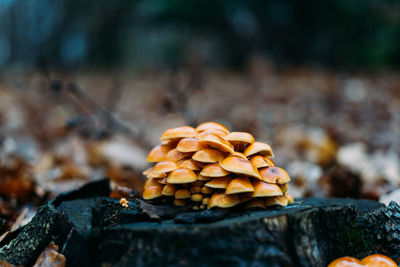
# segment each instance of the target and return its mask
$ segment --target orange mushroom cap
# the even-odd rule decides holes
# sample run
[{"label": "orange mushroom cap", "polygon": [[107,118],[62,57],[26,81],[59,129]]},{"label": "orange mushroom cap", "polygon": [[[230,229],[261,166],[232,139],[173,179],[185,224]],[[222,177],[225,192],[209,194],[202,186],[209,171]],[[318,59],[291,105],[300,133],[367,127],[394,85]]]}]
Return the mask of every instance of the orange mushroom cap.
[{"label": "orange mushroom cap", "polygon": [[158,162],[153,168],[153,169],[152,173],[156,175],[161,174],[167,173],[175,170],[179,168],[178,164],[176,162],[172,161],[160,161],[162,162]]},{"label": "orange mushroom cap", "polygon": [[231,143],[235,148],[235,150],[241,150],[245,148],[246,146],[251,144],[255,142],[255,140],[253,136],[249,133],[243,132],[232,132],[226,136],[225,135],[225,139]]},{"label": "orange mushroom cap", "polygon": [[148,168],[141,173],[146,176],[147,176],[152,172],[153,168],[154,167],[149,167],[151,168]]},{"label": "orange mushroom cap", "polygon": [[190,137],[194,137],[197,135],[197,131],[192,127],[187,126],[183,126],[183,127],[172,128],[168,129],[161,135],[160,140],[162,141],[172,139],[183,138]]},{"label": "orange mushroom cap", "polygon": [[222,189],[226,189],[228,185],[232,179],[230,176],[226,176],[224,177],[218,177],[213,179],[205,184],[205,186],[212,188]]},{"label": "orange mushroom cap", "polygon": [[191,194],[189,190],[187,189],[178,189],[175,193],[175,198],[178,199],[184,199],[191,198]]},{"label": "orange mushroom cap", "polygon": [[192,160],[193,159],[200,162],[208,163],[212,163],[217,162],[223,159],[224,159],[224,154],[221,152],[217,150],[213,149],[203,149],[198,151],[192,156]]},{"label": "orange mushroom cap", "polygon": [[162,191],[162,195],[167,196],[174,196],[176,191],[177,190],[175,185],[171,184],[166,184],[168,185],[165,185]]},{"label": "orange mushroom cap", "polygon": [[196,171],[200,170],[200,168],[193,159],[188,159],[186,160],[185,160],[180,163],[180,167],[190,169]]},{"label": "orange mushroom cap", "polygon": [[181,139],[176,148],[180,152],[196,152],[201,149],[206,148],[206,146],[199,143],[199,139],[197,138],[183,138],[185,139]]},{"label": "orange mushroom cap", "polygon": [[150,178],[146,180],[144,184],[144,189],[145,189],[151,186],[155,186],[159,185],[159,182],[157,180],[159,179]]},{"label": "orange mushroom cap", "polygon": [[204,167],[200,173],[202,176],[211,177],[221,177],[225,176],[229,174],[229,172],[223,169],[219,164],[220,163],[213,163]]},{"label": "orange mushroom cap", "polygon": [[185,153],[179,152],[176,148],[171,150],[167,153],[165,161],[166,160],[169,161],[175,161],[175,162],[190,156],[193,154],[191,153]]},{"label": "orange mushroom cap", "polygon": [[390,258],[384,255],[377,254],[373,254],[362,259],[361,261],[361,265],[366,266],[389,267],[397,267],[398,265]]},{"label": "orange mushroom cap", "polygon": [[263,157],[259,155],[255,155],[250,158],[250,161],[253,166],[258,169],[261,168],[270,166]]},{"label": "orange mushroom cap", "polygon": [[280,196],[270,197],[266,198],[266,206],[274,206],[278,205],[279,206],[287,206],[289,204],[288,199],[286,195],[282,195],[284,196]]},{"label": "orange mushroom cap", "polygon": [[219,123],[215,122],[203,122],[205,123],[201,123],[196,129],[198,132],[202,132],[208,130],[220,130],[229,134],[229,129],[225,126]]},{"label": "orange mushroom cap", "polygon": [[234,148],[232,144],[222,138],[218,136],[213,134],[209,134],[201,138],[199,142],[200,142],[200,144],[208,145],[209,146],[217,149],[223,152],[233,153],[234,152]]},{"label": "orange mushroom cap", "polygon": [[292,204],[294,201],[294,197],[291,195],[290,194],[286,194],[286,196],[288,200],[288,204]]},{"label": "orange mushroom cap", "polygon": [[211,197],[208,203],[208,207],[209,209],[214,207],[227,208],[232,207],[236,205],[240,204],[240,200],[238,196],[236,195],[227,195],[223,193],[214,193]]},{"label": "orange mushroom cap", "polygon": [[251,183],[247,177],[240,177],[233,179],[228,185],[225,192],[225,193],[229,195],[231,194],[235,194],[249,192],[254,192],[254,189]]},{"label": "orange mushroom cap", "polygon": [[329,267],[361,267],[360,264],[361,262],[357,259],[353,257],[349,257],[345,256],[347,257],[342,257],[335,260],[331,262],[328,266]]},{"label": "orange mushroom cap", "polygon": [[220,162],[220,166],[224,169],[230,172],[241,174],[254,177],[258,179],[261,179],[261,177],[257,170],[251,164],[247,159],[245,159],[233,156],[229,156]]},{"label": "orange mushroom cap", "polygon": [[252,155],[259,154],[263,156],[274,157],[274,155],[271,148],[268,144],[260,142],[255,142],[248,147],[247,147],[244,153],[247,157]]},{"label": "orange mushroom cap", "polygon": [[283,193],[278,185],[274,184],[266,183],[261,181],[255,180],[257,181],[253,181],[254,193],[253,191],[252,197],[264,197],[275,196],[279,196],[283,195]]},{"label": "orange mushroom cap", "polygon": [[267,162],[268,166],[272,167],[276,166],[276,165],[273,159],[268,157],[264,157],[264,160]]},{"label": "orange mushroom cap", "polygon": [[227,133],[223,131],[214,129],[215,130],[206,130],[202,132],[199,133],[196,137],[200,139],[206,136],[207,135],[212,134],[220,137],[223,138],[227,135]]},{"label": "orange mushroom cap", "polygon": [[168,152],[172,149],[172,147],[165,145],[159,145],[155,147],[149,152],[149,153],[146,160],[148,161],[146,162],[157,162],[165,160]]},{"label": "orange mushroom cap", "polygon": [[270,183],[274,183],[283,184],[290,182],[290,177],[286,171],[281,168],[277,167],[266,167],[260,169],[259,172],[263,181]]},{"label": "orange mushroom cap", "polygon": [[167,182],[171,184],[178,184],[191,183],[196,181],[197,180],[197,176],[192,170],[184,168],[179,168],[170,173],[167,178]]},{"label": "orange mushroom cap", "polygon": [[262,199],[254,199],[252,200],[248,203],[246,205],[246,209],[260,209],[258,208],[264,209],[266,208],[265,201]]},{"label": "orange mushroom cap", "polygon": [[164,173],[162,173],[156,174],[152,172],[146,176],[148,177],[146,178],[163,178],[167,175]]},{"label": "orange mushroom cap", "polygon": [[143,193],[143,199],[148,200],[154,199],[159,197],[163,195],[162,194],[163,186],[159,184],[157,185],[153,185],[146,188]]}]

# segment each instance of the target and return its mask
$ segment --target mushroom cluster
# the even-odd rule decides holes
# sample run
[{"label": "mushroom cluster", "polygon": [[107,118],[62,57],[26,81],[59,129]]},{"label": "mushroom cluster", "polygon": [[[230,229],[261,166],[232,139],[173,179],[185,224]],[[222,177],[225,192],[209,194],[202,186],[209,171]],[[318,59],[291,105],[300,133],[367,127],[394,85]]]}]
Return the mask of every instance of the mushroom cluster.
[{"label": "mushroom cluster", "polygon": [[170,200],[177,206],[185,206],[189,205],[195,210],[217,207],[222,208],[229,208],[242,203],[248,208],[263,208],[276,205],[285,206],[293,202],[293,197],[288,194],[288,184],[290,178],[286,171],[276,166],[272,159],[274,155],[271,148],[268,144],[256,141],[250,133],[242,132],[231,132],[224,125],[214,122],[206,122],[201,124],[196,128],[185,126],[166,130],[161,136],[161,144],[153,148],[148,155],[147,161],[156,164],[143,172],[147,179],[144,186],[143,199],[150,200],[161,198],[164,202]]}]

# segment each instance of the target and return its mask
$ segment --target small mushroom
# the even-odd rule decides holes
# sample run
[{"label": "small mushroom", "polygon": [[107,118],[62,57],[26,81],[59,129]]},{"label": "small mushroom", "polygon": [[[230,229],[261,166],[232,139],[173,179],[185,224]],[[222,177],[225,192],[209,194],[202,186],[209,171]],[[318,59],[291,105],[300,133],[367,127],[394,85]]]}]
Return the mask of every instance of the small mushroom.
[{"label": "small mushroom", "polygon": [[263,156],[274,157],[274,155],[271,148],[268,144],[260,142],[255,142],[248,147],[247,147],[244,153],[247,157],[253,155],[258,154]]},{"label": "small mushroom", "polygon": [[246,159],[241,158],[233,156],[229,156],[223,160],[219,163],[222,168],[230,172],[241,174],[257,178],[257,179],[261,179],[260,174],[259,174],[257,169],[255,169],[251,163]]},{"label": "small mushroom", "polygon": [[201,186],[193,186],[190,188],[190,192],[193,194],[196,193],[200,193],[201,191]]},{"label": "small mushroom", "polygon": [[240,151],[244,150],[247,146],[255,142],[255,141],[254,137],[250,134],[245,132],[232,132],[226,136],[225,135],[225,139],[231,143],[234,147],[236,151]]},{"label": "small mushroom", "polygon": [[288,204],[292,204],[294,201],[294,197],[291,195],[290,194],[286,194],[286,196],[288,200]]},{"label": "small mushroom", "polygon": [[215,149],[211,149],[207,148],[209,149],[203,149],[198,151],[193,155],[192,159],[193,159],[200,162],[209,163],[214,163],[224,159],[224,154],[221,152]]},{"label": "small mushroom", "polygon": [[219,164],[220,163],[213,163],[204,167],[200,173],[202,176],[211,177],[221,177],[226,176],[230,173],[229,172],[223,169]]},{"label": "small mushroom", "polygon": [[149,152],[149,153],[146,160],[148,161],[146,162],[157,162],[165,160],[168,152],[172,149],[172,147],[165,145],[159,145],[155,147]]},{"label": "small mushroom", "polygon": [[129,201],[125,198],[121,198],[119,202],[122,207],[125,208],[125,209],[129,207]]},{"label": "small mushroom", "polygon": [[203,198],[202,203],[204,205],[208,205],[210,198]]},{"label": "small mushroom", "polygon": [[167,196],[174,196],[177,190],[176,185],[170,184],[166,184],[168,185],[165,185],[162,191],[162,195]]},{"label": "small mushroom", "polygon": [[153,169],[152,173],[155,175],[168,173],[175,170],[179,168],[178,164],[176,162],[172,161],[160,161],[162,162],[158,162],[153,168]]},{"label": "small mushroom", "polygon": [[156,174],[152,172],[146,177],[149,178],[163,178],[167,175],[164,173],[162,173]]},{"label": "small mushroom", "polygon": [[197,131],[192,127],[187,126],[183,126],[183,127],[172,128],[168,129],[161,135],[160,139],[161,141],[173,139],[183,138],[190,137],[194,137],[197,135]]},{"label": "small mushroom", "polygon": [[202,201],[203,197],[203,195],[198,193],[194,194],[191,195],[191,200],[195,202],[199,202]]},{"label": "small mushroom", "polygon": [[264,209],[266,208],[265,201],[262,199],[254,199],[252,200],[246,204],[245,208],[248,209]]},{"label": "small mushroom", "polygon": [[259,168],[268,167],[270,166],[263,157],[259,155],[254,155],[256,156],[252,156],[250,159],[251,164],[256,168],[259,169]]},{"label": "small mushroom", "polygon": [[226,189],[228,185],[232,179],[230,176],[227,176],[223,177],[219,177],[215,178],[212,180],[206,183],[205,186],[210,188],[221,189]]},{"label": "small mushroom", "polygon": [[150,186],[145,189],[143,193],[143,199],[148,200],[154,199],[162,196],[162,194],[163,186],[159,184],[157,185]]},{"label": "small mushroom", "polygon": [[209,194],[213,193],[213,189],[209,187],[205,186],[204,185],[201,189],[201,193],[204,194],[208,195]]},{"label": "small mushroom", "polygon": [[185,189],[178,189],[175,193],[175,199],[186,199],[191,198],[191,192],[190,194],[189,190]]},{"label": "small mushroom", "polygon": [[271,197],[266,198],[265,202],[266,204],[266,206],[287,206],[288,204],[288,199],[284,194],[283,196],[279,196]]},{"label": "small mushroom", "polygon": [[219,130],[227,133],[228,135],[229,133],[229,131],[227,127],[219,123],[215,122],[203,122],[205,123],[201,123],[196,129],[199,133],[208,130]]},{"label": "small mushroom", "polygon": [[195,182],[197,180],[197,176],[192,170],[184,168],[179,168],[170,173],[167,178],[167,182],[171,184],[182,184]]},{"label": "small mushroom", "polygon": [[233,145],[224,139],[218,136],[213,134],[209,134],[201,138],[199,142],[200,142],[200,144],[208,145],[210,147],[218,149],[220,151],[224,152],[233,153],[234,152],[234,148]]},{"label": "small mushroom", "polygon": [[169,161],[173,161],[175,162],[190,156],[193,154],[191,153],[185,153],[179,152],[176,148],[169,151],[166,156],[166,160]]},{"label": "small mushroom", "polygon": [[227,195],[223,193],[214,193],[210,199],[208,203],[208,207],[209,209],[214,207],[227,208],[235,206],[239,204],[240,204],[240,200],[238,196],[236,195]]},{"label": "small mushroom", "polygon": [[254,189],[251,183],[247,177],[240,177],[233,179],[228,185],[226,189],[225,194],[229,194],[227,195],[234,194],[250,192],[254,192]]},{"label": "small mushroom", "polygon": [[193,159],[187,159],[180,163],[180,167],[190,169],[194,171],[196,171],[200,170],[200,168]]},{"label": "small mushroom", "polygon": [[283,193],[279,186],[275,184],[266,183],[261,181],[255,180],[257,181],[253,181],[254,192],[250,195],[253,197],[262,197],[277,196],[281,196],[284,194]]},{"label": "small mushroom", "polygon": [[202,149],[206,148],[206,146],[200,143],[198,138],[185,138],[181,140],[180,141],[176,147],[179,152],[196,152]]},{"label": "small mushroom", "polygon": [[290,182],[290,177],[286,171],[281,168],[277,167],[268,167],[264,168],[260,168],[259,172],[263,181],[269,183],[273,183],[284,184]]},{"label": "small mushroom", "polygon": [[362,263],[359,260],[353,257],[349,257],[345,256],[347,257],[342,257],[335,260],[331,262],[328,266],[329,267],[348,267],[346,266],[353,267],[361,267],[360,263]]}]

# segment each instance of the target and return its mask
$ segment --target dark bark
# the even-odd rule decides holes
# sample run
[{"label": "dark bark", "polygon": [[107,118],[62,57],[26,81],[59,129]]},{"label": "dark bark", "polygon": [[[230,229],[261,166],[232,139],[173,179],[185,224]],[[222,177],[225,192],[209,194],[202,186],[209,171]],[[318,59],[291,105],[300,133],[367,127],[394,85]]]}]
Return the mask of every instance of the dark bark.
[{"label": "dark bark", "polygon": [[66,257],[68,266],[97,266],[109,264],[116,266],[214,266],[231,264],[237,266],[325,266],[333,259],[346,255],[360,258],[373,253],[382,253],[398,261],[400,257],[400,206],[394,203],[388,207],[373,201],[345,199],[302,199],[287,207],[254,211],[246,211],[239,208],[232,210],[208,210],[197,212],[168,206],[150,205],[138,199],[132,199],[128,209],[122,209],[117,200],[107,199],[108,185],[105,181],[89,185],[85,188],[59,197],[42,207],[32,221],[22,229],[19,235],[0,248],[0,259],[16,264],[32,264],[43,249],[51,240],[55,240]]}]

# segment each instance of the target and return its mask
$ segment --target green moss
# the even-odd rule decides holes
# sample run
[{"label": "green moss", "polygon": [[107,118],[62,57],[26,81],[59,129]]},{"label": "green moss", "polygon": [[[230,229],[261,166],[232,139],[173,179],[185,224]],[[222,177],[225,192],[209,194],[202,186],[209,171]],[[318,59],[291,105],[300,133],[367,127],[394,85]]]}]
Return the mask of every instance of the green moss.
[{"label": "green moss", "polygon": [[363,230],[359,228],[355,221],[354,221],[349,224],[343,224],[339,232],[338,233],[339,248],[342,252],[359,251],[367,250],[368,248],[367,242],[366,242],[365,238],[365,234]]}]

